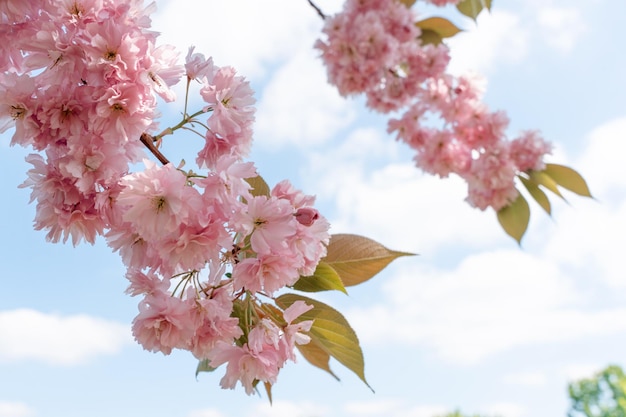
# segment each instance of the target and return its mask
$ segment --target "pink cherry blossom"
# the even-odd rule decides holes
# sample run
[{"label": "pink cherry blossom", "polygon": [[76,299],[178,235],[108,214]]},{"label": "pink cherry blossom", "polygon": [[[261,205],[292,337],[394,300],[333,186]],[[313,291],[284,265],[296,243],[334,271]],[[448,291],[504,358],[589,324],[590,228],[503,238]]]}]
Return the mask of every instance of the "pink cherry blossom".
[{"label": "pink cherry blossom", "polygon": [[551,153],[552,148],[551,144],[543,139],[537,131],[527,131],[521,133],[519,137],[511,141],[510,148],[510,154],[519,171],[525,171],[532,170],[541,171],[546,167],[543,158],[546,154]]},{"label": "pink cherry blossom", "polygon": [[279,253],[287,248],[286,239],[296,233],[296,224],[293,207],[287,200],[275,198],[276,197],[269,198],[265,196],[255,196],[248,200],[246,212],[241,214],[237,221],[237,227],[246,235],[251,234],[250,242],[253,250],[259,254],[264,254]]},{"label": "pink cherry blossom", "polygon": [[121,181],[123,188],[116,202],[124,209],[123,220],[132,224],[134,229],[146,240],[155,239],[176,231],[181,223],[185,222],[193,211],[200,208],[200,194],[192,187],[188,186],[186,176],[170,164],[160,167],[146,161],[146,170],[126,176]]},{"label": "pink cherry blossom", "polygon": [[188,348],[197,327],[197,320],[194,320],[193,313],[195,309],[195,300],[183,300],[158,290],[144,296],[146,297],[139,304],[139,313],[133,322],[132,331],[135,338],[145,349],[155,352],[159,351],[165,354],[170,354],[173,348]]},{"label": "pink cherry blossom", "polygon": [[238,381],[243,385],[247,394],[250,395],[254,392],[254,382],[258,380],[264,382],[275,383],[280,367],[284,361],[278,351],[272,348],[265,349],[260,352],[255,352],[251,351],[247,344],[242,346],[236,346],[222,342],[218,342],[215,348],[209,356],[211,367],[217,367],[227,362],[226,372],[220,383],[221,387],[227,389],[234,389]]},{"label": "pink cherry blossom", "polygon": [[195,47],[191,46],[188,51],[186,58],[185,68],[188,79],[192,80],[194,79],[199,80],[203,78],[212,79],[214,70],[213,60],[210,56],[207,60],[203,54],[194,52]]}]

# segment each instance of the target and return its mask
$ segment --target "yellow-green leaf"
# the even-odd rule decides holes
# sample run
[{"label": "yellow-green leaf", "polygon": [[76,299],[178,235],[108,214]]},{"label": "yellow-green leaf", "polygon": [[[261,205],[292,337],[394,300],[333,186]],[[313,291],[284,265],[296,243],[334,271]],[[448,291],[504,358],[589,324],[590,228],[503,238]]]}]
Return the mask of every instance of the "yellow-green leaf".
[{"label": "yellow-green leaf", "polygon": [[419,38],[421,41],[422,45],[429,45],[427,44],[437,45],[441,44],[443,42],[443,38],[436,32],[432,30],[427,29],[423,29],[420,34]]},{"label": "yellow-green leaf", "polygon": [[362,236],[350,234],[336,234],[331,236],[328,248],[327,256],[323,260],[338,273],[345,287],[359,284],[371,278],[387,266],[390,262],[399,257],[404,256],[412,256],[415,254],[390,250],[379,243],[371,239]]},{"label": "yellow-green leaf", "polygon": [[593,198],[585,180],[578,172],[571,168],[565,166],[554,164],[546,164],[546,168],[543,172],[555,181],[558,185],[579,195]]},{"label": "yellow-green leaf", "polygon": [[554,179],[546,174],[545,171],[530,171],[529,176],[530,180],[534,182],[538,185],[542,185],[543,186],[557,195],[565,201],[565,199],[561,193],[558,188],[557,183]]},{"label": "yellow-green leaf", "polygon": [[298,300],[302,300],[308,305],[312,305],[314,308],[304,313],[296,319],[297,322],[305,320],[314,320],[311,328],[308,333],[311,338],[311,343],[316,343],[319,348],[334,358],[353,372],[369,387],[364,374],[364,358],[356,334],[342,314],[328,305],[301,295],[288,293],[278,297],[275,301],[280,308],[285,309]]},{"label": "yellow-green leaf", "polygon": [[209,360],[208,359],[204,359],[199,361],[197,367],[195,375],[197,377],[199,373],[204,372],[213,372],[216,368],[210,366],[209,364]]},{"label": "yellow-green leaf", "polygon": [[268,382],[264,382],[264,386],[271,406],[273,401],[271,389],[272,388],[272,384]]},{"label": "yellow-green leaf", "polygon": [[327,372],[331,375],[337,380],[339,379],[332,371],[329,365],[330,355],[324,350],[320,347],[317,341],[312,339],[309,343],[300,345],[296,343],[296,347],[305,359],[314,366]]},{"label": "yellow-green leaf", "polygon": [[497,217],[499,222],[506,233],[513,238],[521,245],[521,240],[527,229],[530,217],[530,210],[526,200],[520,193],[517,198],[510,205],[500,209],[497,213]]},{"label": "yellow-green leaf", "polygon": [[529,193],[542,208],[551,216],[551,204],[546,194],[539,187],[536,183],[532,181],[521,176],[517,177],[520,179],[522,183],[529,192]]},{"label": "yellow-green leaf", "polygon": [[412,7],[416,2],[416,0],[399,0],[400,2],[401,3],[405,5],[408,8]]},{"label": "yellow-green leaf", "polygon": [[446,38],[451,37],[455,35],[461,31],[458,27],[448,20],[444,18],[438,17],[432,17],[417,22],[414,24],[418,27],[423,31],[428,30],[436,32],[441,38]]},{"label": "yellow-green leaf", "polygon": [[245,180],[249,183],[252,188],[251,193],[254,196],[265,196],[270,197],[270,189],[268,185],[262,177],[259,175],[255,177],[246,178]]},{"label": "yellow-green leaf", "polygon": [[334,269],[330,265],[325,262],[321,261],[316,268],[315,273],[311,276],[302,276],[293,286],[294,289],[307,292],[315,292],[331,290],[337,290],[347,294],[347,292],[340,277]]},{"label": "yellow-green leaf", "polygon": [[463,0],[457,4],[457,9],[464,15],[476,21],[477,16],[485,9],[490,10],[491,8],[491,0]]}]

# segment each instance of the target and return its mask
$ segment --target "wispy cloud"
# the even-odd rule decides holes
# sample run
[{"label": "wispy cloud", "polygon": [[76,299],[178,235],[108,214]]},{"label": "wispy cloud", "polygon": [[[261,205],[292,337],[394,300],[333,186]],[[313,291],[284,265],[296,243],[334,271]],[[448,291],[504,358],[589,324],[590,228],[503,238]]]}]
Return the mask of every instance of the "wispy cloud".
[{"label": "wispy cloud", "polygon": [[264,78],[272,66],[290,56],[303,39],[308,39],[321,29],[322,21],[305,2],[270,0],[261,2],[253,0],[199,2],[191,0],[179,0],[162,3],[153,20],[154,29],[162,32],[161,42],[173,44],[184,51],[192,44],[196,46],[196,51],[214,57],[216,64],[221,66],[230,65],[235,67],[240,73],[249,78]]},{"label": "wispy cloud", "polygon": [[37,416],[35,410],[26,404],[18,402],[0,401],[0,417],[32,417]]},{"label": "wispy cloud", "polygon": [[340,97],[335,87],[327,83],[325,70],[309,44],[296,53],[275,72],[262,92],[258,108],[256,128],[260,146],[271,147],[286,144],[302,148],[309,148],[322,143],[335,136],[339,130],[350,124],[355,119],[355,112],[350,101]]},{"label": "wispy cloud", "polygon": [[74,365],[84,363],[98,356],[116,354],[126,345],[132,343],[129,326],[82,314],[81,315],[63,316],[56,314],[47,314],[31,309],[18,309],[0,312],[0,361],[35,360],[57,365]]},{"label": "wispy cloud", "polygon": [[547,379],[545,372],[539,371],[525,371],[506,375],[504,378],[504,382],[509,384],[525,386],[532,387],[540,387],[546,385]]},{"label": "wispy cloud", "polygon": [[457,35],[449,41],[452,59],[449,68],[452,73],[457,74],[468,72],[489,73],[493,71],[496,65],[517,63],[525,59],[528,53],[530,37],[530,32],[522,23],[518,15],[510,12],[498,9],[490,13],[482,13],[479,17],[476,25],[469,28]]},{"label": "wispy cloud", "polygon": [[588,27],[583,18],[579,9],[568,7],[554,7],[546,6],[539,8],[537,16],[537,23],[543,38],[549,46],[563,53],[567,53],[573,50],[578,40],[588,31]]}]

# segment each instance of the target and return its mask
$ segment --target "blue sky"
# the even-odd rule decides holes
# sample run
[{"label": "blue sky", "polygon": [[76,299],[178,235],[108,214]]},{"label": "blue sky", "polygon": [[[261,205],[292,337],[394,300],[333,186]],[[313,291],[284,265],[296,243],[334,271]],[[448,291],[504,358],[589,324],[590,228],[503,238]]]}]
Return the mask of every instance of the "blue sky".
[{"label": "blue sky", "polygon": [[[596,201],[566,195],[571,204],[556,202],[552,220],[534,204],[529,232],[521,249],[501,231],[493,213],[476,211],[463,202],[465,187],[456,179],[442,180],[421,174],[411,163],[411,152],[385,132],[385,118],[365,110],[361,99],[342,99],[325,81],[325,72],[311,46],[321,30],[321,21],[305,0],[193,1],[159,1],[154,23],[164,42],[175,43],[184,53],[191,44],[221,65],[232,65],[250,79],[259,99],[253,160],[271,185],[286,177],[307,192],[317,195],[319,207],[331,221],[333,233],[346,232],[370,236],[391,248],[421,254],[399,260],[369,283],[349,289],[350,295],[322,294],[319,298],[336,306],[347,316],[360,337],[366,360],[366,375],[375,394],[338,363],[332,364],[340,383],[301,360],[284,368],[274,389],[275,405],[270,408],[265,398],[247,397],[242,389],[226,392],[217,386],[222,372],[194,377],[196,361],[184,351],[167,356],[145,352],[131,339],[130,326],[138,302],[122,293],[127,286],[121,261],[100,239],[94,247],[46,244],[44,233],[31,230],[35,207],[28,204],[29,191],[16,188],[25,178],[27,150],[9,147],[10,131],[0,137],[3,249],[0,254],[3,271],[0,298],[0,417],[148,416],[159,417],[428,417],[453,409],[509,417],[551,417],[566,414],[568,380],[589,375],[610,363],[626,365],[626,280],[622,264],[626,240],[626,145],[626,93],[623,25],[626,3],[609,0],[515,0],[494,3],[492,15],[483,14],[475,26],[471,20],[453,17],[466,31],[451,42],[454,72],[475,71],[486,76],[488,105],[509,112],[512,135],[521,129],[539,129],[556,147],[550,161],[576,167],[587,179]],[[191,162],[196,139],[174,136],[165,145],[171,160],[184,157]],[[164,126],[174,122],[182,106],[163,107]],[[342,2],[322,0],[317,3],[328,13],[336,12]]]}]

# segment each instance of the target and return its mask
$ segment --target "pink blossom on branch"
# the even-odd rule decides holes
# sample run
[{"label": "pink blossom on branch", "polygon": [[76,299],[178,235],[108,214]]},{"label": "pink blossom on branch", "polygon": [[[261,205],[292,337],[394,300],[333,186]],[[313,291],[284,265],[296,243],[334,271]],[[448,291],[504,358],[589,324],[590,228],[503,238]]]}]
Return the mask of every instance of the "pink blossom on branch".
[{"label": "pink blossom on branch", "polygon": [[[508,126],[508,117],[502,112],[491,112],[482,101],[480,87],[471,77],[455,77],[444,72],[449,61],[448,48],[443,44],[436,46],[422,44],[412,10],[397,0],[347,0],[343,11],[327,19],[323,31],[325,39],[316,41],[315,47],[321,51],[321,57],[327,68],[328,79],[342,95],[365,94],[368,107],[380,112],[400,111],[405,113],[389,121],[388,130],[416,151],[415,161],[417,166],[429,173],[443,177],[455,173],[468,182],[468,203],[483,210],[490,206],[496,211],[508,205],[516,198],[515,177],[526,170],[543,168],[543,156],[550,151],[550,145],[535,135],[527,133],[509,144],[505,133]],[[455,4],[459,1],[431,0],[436,6]]]}]

